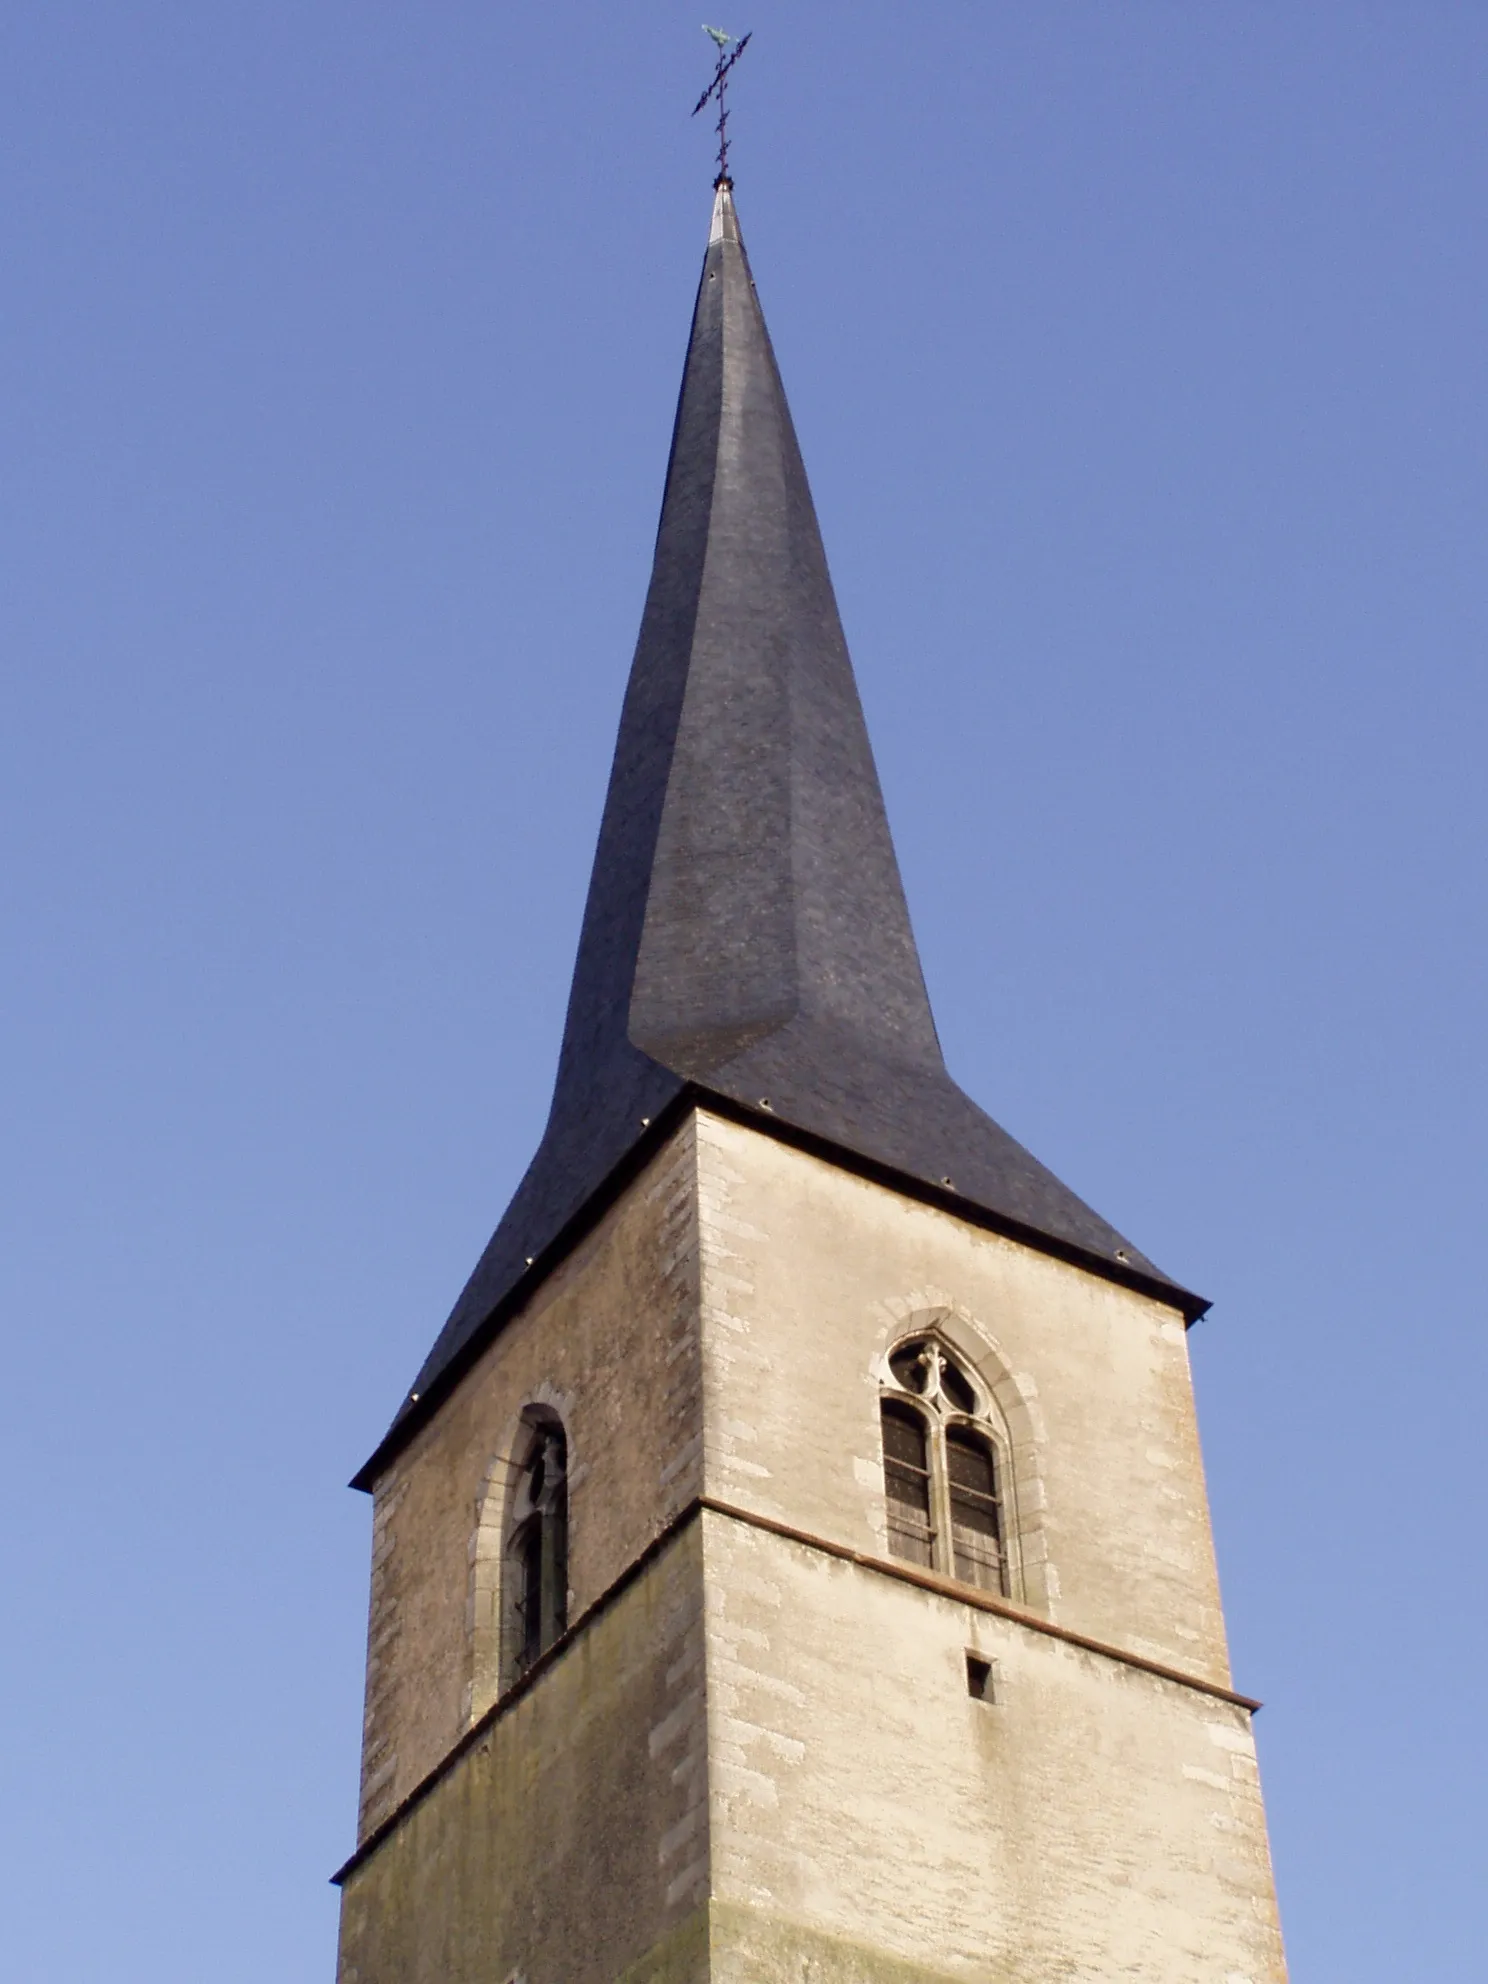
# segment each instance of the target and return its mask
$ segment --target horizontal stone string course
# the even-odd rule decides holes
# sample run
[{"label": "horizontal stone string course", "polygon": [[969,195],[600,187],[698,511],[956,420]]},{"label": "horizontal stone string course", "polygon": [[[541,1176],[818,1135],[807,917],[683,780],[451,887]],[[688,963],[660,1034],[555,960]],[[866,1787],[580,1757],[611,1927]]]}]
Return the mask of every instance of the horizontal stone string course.
[{"label": "horizontal stone string course", "polygon": [[862,1552],[715,1498],[701,1497],[698,1508],[740,1522],[856,1566],[919,1587],[979,1611],[991,1613],[1044,1635],[1230,1703],[1252,1713],[1260,1711],[1261,1701],[1052,1622],[1024,1608],[970,1586],[903,1563]]},{"label": "horizontal stone string course", "polygon": [[998,1597],[901,1562],[874,1556],[708,1495],[693,1499],[539,1659],[497,1700],[366,1839],[330,1879],[338,1887],[373,1854],[458,1761],[504,1716],[668,1547],[703,1513],[731,1520],[881,1576],[909,1584],[968,1607],[997,1616],[1039,1634],[1256,1713],[1263,1707],[1261,1701],[1054,1623]]}]

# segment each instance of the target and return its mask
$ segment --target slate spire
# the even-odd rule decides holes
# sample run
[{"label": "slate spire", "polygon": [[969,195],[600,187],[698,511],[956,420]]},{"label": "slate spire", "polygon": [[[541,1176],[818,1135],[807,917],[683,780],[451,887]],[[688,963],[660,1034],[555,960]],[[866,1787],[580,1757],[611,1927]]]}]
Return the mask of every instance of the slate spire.
[{"label": "slate spire", "polygon": [[1141,1283],[1192,1315],[1205,1305],[1172,1284],[965,1096],[944,1069],[862,713],[796,437],[726,183],[720,183],[696,302],[648,594],[624,706],[584,919],[549,1122],[528,1172],[416,1381],[399,1421],[421,1414],[529,1273],[682,1098],[691,1096],[947,1202],[1117,1279]]}]

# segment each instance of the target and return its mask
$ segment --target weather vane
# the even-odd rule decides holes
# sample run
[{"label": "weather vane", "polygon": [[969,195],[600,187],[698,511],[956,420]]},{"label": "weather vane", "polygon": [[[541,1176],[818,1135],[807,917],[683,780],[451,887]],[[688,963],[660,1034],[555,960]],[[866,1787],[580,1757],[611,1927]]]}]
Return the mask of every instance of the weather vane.
[{"label": "weather vane", "polygon": [[728,165],[729,142],[727,128],[729,114],[726,99],[727,77],[752,38],[752,31],[737,39],[719,28],[705,25],[703,30],[716,45],[717,59],[713,79],[694,107],[692,115],[696,116],[716,96],[718,104],[718,171],[714,186],[732,186]]}]

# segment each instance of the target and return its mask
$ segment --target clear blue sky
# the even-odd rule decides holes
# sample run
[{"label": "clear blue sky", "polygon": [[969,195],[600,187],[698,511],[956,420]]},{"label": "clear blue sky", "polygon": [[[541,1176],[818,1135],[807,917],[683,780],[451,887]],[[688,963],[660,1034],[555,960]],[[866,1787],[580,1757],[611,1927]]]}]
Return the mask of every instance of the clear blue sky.
[{"label": "clear blue sky", "polygon": [[[624,675],[636,630],[709,196],[709,134],[685,115],[709,65],[695,0],[625,7],[263,0],[244,6],[11,0],[1,27],[0,886],[3,1720],[4,1972],[24,1984],[330,1984],[336,1866],[353,1837],[369,1506],[342,1485],[378,1437],[509,1195],[540,1130]],[[724,25],[758,32],[737,89],[737,198],[813,481],[949,1060],[973,1095],[1166,1268],[1216,1299],[1192,1340],[1238,1685],[1268,1699],[1258,1730],[1296,1984],[1478,1980],[1483,1960],[1484,845],[1488,14],[1478,0],[751,6]]]}]

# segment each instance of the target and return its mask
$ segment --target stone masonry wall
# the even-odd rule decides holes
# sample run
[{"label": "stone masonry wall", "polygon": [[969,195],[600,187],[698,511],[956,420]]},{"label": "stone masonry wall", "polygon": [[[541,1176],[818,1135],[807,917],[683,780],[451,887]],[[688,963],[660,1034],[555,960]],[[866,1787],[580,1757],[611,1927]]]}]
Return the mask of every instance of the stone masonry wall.
[{"label": "stone masonry wall", "polygon": [[[724,1984],[874,1984],[874,1980],[960,1979],[972,1984],[1285,1984],[1253,1745],[1245,1710],[718,1515],[704,1516],[715,1979]],[[972,1699],[965,1676],[968,1649],[993,1662],[996,1703]]]},{"label": "stone masonry wall", "polygon": [[540,1673],[350,1876],[344,1889],[338,1984],[613,1984],[705,1984],[708,1974],[706,1912],[708,1856],[700,1533],[695,1524],[676,1538],[557,1661]]},{"label": "stone masonry wall", "polygon": [[[1144,1984],[1279,1984],[1285,1975],[1248,1713],[1221,1700],[713,1513],[705,1517],[715,1972],[731,1984],[951,1976],[991,1984],[1140,1977]],[[887,1555],[878,1407],[886,1351],[907,1332],[936,1327],[994,1391],[1013,1441],[1011,1501],[1023,1551],[1018,1601],[1068,1628],[1224,1687],[1230,1680],[1182,1321],[1168,1309],[722,1119],[698,1117],[705,1493],[871,1556]],[[970,1648],[995,1662],[997,1705],[971,1698],[964,1661]]]},{"label": "stone masonry wall", "polygon": [[1230,1677],[1183,1324],[1174,1310],[724,1120],[698,1115],[706,1492],[860,1550],[883,1553],[885,1533],[878,1399],[883,1356],[898,1337],[934,1321],[1011,1407],[1015,1511],[1023,1542],[1024,1601],[1066,1626],[1226,1686]]},{"label": "stone masonry wall", "polygon": [[490,1630],[497,1597],[490,1554],[500,1548],[499,1503],[507,1459],[518,1437],[521,1409],[535,1400],[561,1412],[568,1436],[570,1472],[570,1617],[592,1604],[699,1490],[701,1478],[694,1130],[689,1121],[497,1339],[376,1485],[359,1840],[368,1834],[445,1755],[485,1704],[475,1671],[477,1647]]},{"label": "stone masonry wall", "polygon": [[[339,1984],[1069,1984],[1285,1984],[1249,1717],[1243,1708],[874,1569],[705,1509],[493,1720],[348,1879]],[[901,1336],[934,1327],[982,1375],[1012,1449],[1004,1480],[1016,1602],[1066,1628],[1221,1686],[1230,1682],[1183,1329],[1173,1311],[703,1111],[686,1124],[496,1341],[377,1485],[361,1838],[447,1755],[493,1694],[478,1651],[494,1617],[500,1496],[523,1405],[539,1400],[562,1413],[571,1445],[571,1618],[595,1603],[699,1494],[880,1559],[887,1549],[877,1400],[887,1351]],[[993,1662],[995,1701],[968,1693],[967,1651]]]}]

